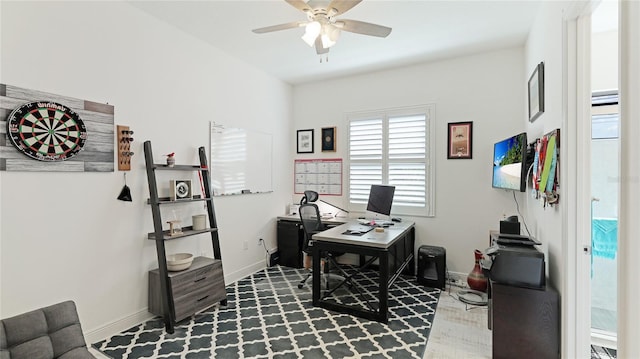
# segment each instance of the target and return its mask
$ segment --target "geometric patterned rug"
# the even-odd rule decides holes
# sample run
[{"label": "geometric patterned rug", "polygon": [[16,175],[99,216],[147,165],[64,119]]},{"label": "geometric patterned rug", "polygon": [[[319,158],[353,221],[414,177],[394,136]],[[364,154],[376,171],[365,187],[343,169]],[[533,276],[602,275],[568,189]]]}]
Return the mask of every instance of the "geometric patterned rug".
[{"label": "geometric patterned rug", "polygon": [[[400,276],[389,290],[389,322],[385,324],[311,306],[311,280],[301,290],[296,286],[306,274],[305,270],[275,265],[227,286],[227,306],[215,306],[177,323],[173,334],[167,334],[162,320],[158,317],[92,345],[96,349],[115,359],[126,358],[225,358],[277,358],[281,359],[296,358],[388,358],[422,358],[433,321],[439,297],[440,290],[417,285],[415,277]],[[354,277],[362,286],[367,286],[376,272],[372,271],[365,276]]]},{"label": "geometric patterned rug", "polygon": [[614,349],[592,345],[591,346],[591,358],[594,359],[616,359],[617,355],[617,351]]}]

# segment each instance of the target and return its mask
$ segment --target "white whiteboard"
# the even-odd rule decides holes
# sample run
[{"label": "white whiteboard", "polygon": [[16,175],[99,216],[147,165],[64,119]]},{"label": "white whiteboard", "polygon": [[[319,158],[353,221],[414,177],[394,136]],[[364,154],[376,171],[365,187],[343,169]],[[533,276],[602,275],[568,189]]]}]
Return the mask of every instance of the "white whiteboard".
[{"label": "white whiteboard", "polygon": [[231,195],[246,193],[263,193],[272,191],[272,134],[237,128],[227,128],[211,123],[211,139],[210,154],[211,160],[211,183],[214,196]]}]

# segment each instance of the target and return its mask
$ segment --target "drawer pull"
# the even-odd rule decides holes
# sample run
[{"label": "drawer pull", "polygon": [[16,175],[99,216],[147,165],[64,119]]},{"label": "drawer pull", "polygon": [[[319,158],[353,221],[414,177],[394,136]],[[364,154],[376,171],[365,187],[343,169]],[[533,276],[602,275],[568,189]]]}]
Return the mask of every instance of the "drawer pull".
[{"label": "drawer pull", "polygon": [[206,279],[206,277],[201,278],[197,279],[193,282],[195,283]]},{"label": "drawer pull", "polygon": [[197,300],[199,302],[204,300],[210,296],[208,295],[205,296]]}]

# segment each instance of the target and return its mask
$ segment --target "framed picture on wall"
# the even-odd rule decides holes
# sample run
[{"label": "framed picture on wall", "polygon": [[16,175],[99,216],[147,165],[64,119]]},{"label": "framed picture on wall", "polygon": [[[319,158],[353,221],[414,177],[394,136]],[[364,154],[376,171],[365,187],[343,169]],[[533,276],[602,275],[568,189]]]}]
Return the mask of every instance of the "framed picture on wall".
[{"label": "framed picture on wall", "polygon": [[305,130],[297,130],[297,153],[314,153],[314,129],[307,129]]},{"label": "framed picture on wall", "polygon": [[447,159],[472,159],[472,122],[457,122],[448,124],[448,140]]},{"label": "framed picture on wall", "polygon": [[528,107],[529,121],[532,122],[536,120],[544,111],[544,63],[540,62],[536,67],[531,76],[528,82]]},{"label": "framed picture on wall", "polygon": [[330,127],[328,128],[322,128],[321,132],[322,134],[322,151],[336,151],[336,127]]}]

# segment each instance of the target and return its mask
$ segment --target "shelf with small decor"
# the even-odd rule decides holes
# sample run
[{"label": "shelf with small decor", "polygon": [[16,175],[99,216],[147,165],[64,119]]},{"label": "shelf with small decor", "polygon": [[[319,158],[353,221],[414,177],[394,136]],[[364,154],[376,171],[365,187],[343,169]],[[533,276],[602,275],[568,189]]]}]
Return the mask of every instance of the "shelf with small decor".
[{"label": "shelf with small decor", "polygon": [[[188,226],[186,227],[182,227],[180,233],[176,233],[172,235],[169,230],[163,230],[162,238],[165,240],[169,240],[181,238],[205,233],[217,231],[217,228],[207,228],[199,230],[194,230],[192,226]],[[148,239],[153,240],[157,238],[157,232],[152,232],[148,234]]]},{"label": "shelf with small decor", "polygon": [[[155,231],[148,233],[148,239],[155,241],[159,268],[149,271],[149,306],[151,313],[162,315],[167,333],[173,333],[176,322],[218,303],[225,306],[227,302],[217,224],[210,182],[210,173],[204,146],[198,149],[200,165],[187,165],[175,164],[175,159],[172,153],[170,164],[154,163],[151,142],[144,141],[144,150],[150,198],[146,201],[151,207]],[[168,256],[165,249],[165,241],[184,238],[207,233],[211,235],[214,258],[195,257],[188,268],[177,271],[171,271],[167,264]],[[174,231],[174,221],[164,221],[159,207],[167,205],[185,205],[205,201],[210,226],[202,225],[195,229],[195,218],[193,226],[186,226]],[[199,174],[203,191],[202,195],[192,195],[190,179],[170,181],[170,197],[159,197],[156,171],[195,172]],[[162,225],[169,222],[170,229],[166,230]]]},{"label": "shelf with small decor", "polygon": [[[213,199],[210,197],[203,197],[199,195],[194,195],[193,198],[187,199],[173,200],[169,197],[159,197],[157,203],[157,204],[161,205],[162,204],[172,204],[188,202],[209,201]],[[151,204],[151,199],[147,199],[147,204]]]}]

